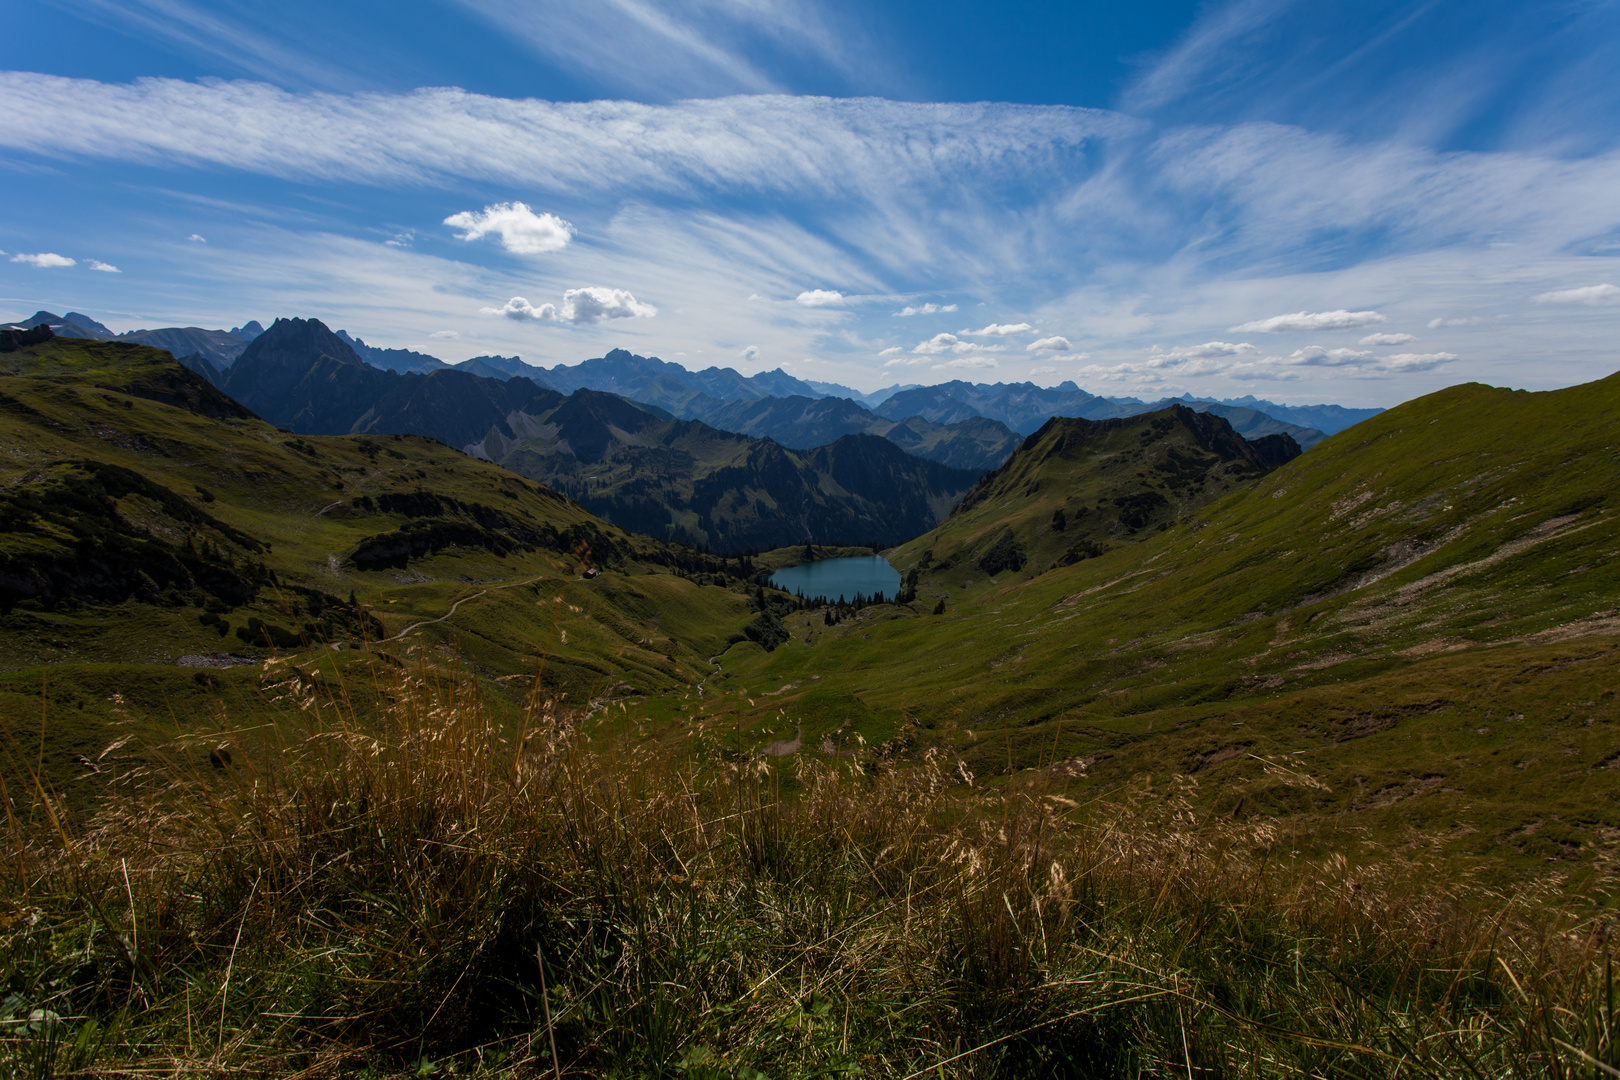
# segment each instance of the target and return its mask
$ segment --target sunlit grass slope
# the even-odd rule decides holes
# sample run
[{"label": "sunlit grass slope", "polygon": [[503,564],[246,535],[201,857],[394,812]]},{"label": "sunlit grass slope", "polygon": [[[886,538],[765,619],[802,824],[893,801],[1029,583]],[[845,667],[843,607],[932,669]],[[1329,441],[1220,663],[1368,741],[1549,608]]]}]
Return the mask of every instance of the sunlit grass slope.
[{"label": "sunlit grass slope", "polygon": [[[898,569],[920,568],[919,598],[910,608],[876,607],[834,628],[815,615],[795,622],[795,641],[769,655],[734,649],[733,684],[772,695],[763,726],[806,713],[806,742],[836,731],[846,717],[872,739],[951,747],[982,775],[1048,768],[1071,776],[1079,792],[1193,775],[1204,805],[1232,814],[1302,815],[1340,833],[1401,845],[1438,844],[1455,853],[1572,873],[1607,865],[1620,832],[1620,729],[1615,694],[1620,688],[1620,534],[1610,500],[1620,478],[1620,376],[1538,395],[1466,384],[1409,403],[1328,439],[1307,454],[1160,532],[1064,568],[1032,563],[991,580],[961,560],[944,572],[921,555],[973,550],[970,512],[890,554]],[[1037,526],[1066,488],[1102,481],[1059,477],[1016,454],[1004,471],[1027,470],[1025,487],[1007,493],[993,520]]]}]

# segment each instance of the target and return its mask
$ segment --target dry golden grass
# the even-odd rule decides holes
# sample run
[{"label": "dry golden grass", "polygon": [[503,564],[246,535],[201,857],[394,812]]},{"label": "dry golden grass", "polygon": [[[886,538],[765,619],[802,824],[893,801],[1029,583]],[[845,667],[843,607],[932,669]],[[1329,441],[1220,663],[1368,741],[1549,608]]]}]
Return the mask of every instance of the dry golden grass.
[{"label": "dry golden grass", "polygon": [[12,1075],[383,1075],[447,1071],[523,1076],[1616,1076],[1607,924],[1552,912],[1542,896],[1501,897],[1419,878],[1379,861],[1302,862],[1273,825],[1201,821],[1178,791],[1077,807],[1050,785],[984,791],[941,755],[865,769],[850,760],[744,760],[705,739],[614,737],[536,695],[517,731],[499,728],[469,675],[419,662],[373,687],[367,707],[289,680],[280,727],[175,744],[168,769],[83,822],[67,821],[45,791],[13,799],[0,918],[5,1065]]}]

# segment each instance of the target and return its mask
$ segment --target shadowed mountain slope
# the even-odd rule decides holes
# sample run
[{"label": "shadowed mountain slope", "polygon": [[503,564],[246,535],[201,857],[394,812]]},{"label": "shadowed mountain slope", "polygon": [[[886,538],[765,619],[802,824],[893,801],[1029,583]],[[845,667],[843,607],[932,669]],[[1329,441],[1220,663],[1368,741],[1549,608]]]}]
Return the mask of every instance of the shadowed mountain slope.
[{"label": "shadowed mountain slope", "polygon": [[479,443],[492,431],[512,437],[511,418],[525,412],[555,408],[563,397],[524,378],[488,379],[446,366],[429,372],[400,374],[365,363],[346,341],[316,320],[280,319],[250,344],[222,378],[223,389],[273,423],[304,434],[410,433],[428,436],[457,448]]},{"label": "shadowed mountain slope", "polygon": [[[159,350],[123,342],[54,338],[0,356],[0,671],[51,663],[53,685],[77,662],[157,665],[174,676],[153,675],[166,694],[202,692],[177,657],[206,665],[258,664],[273,650],[292,654],[331,639],[353,649],[409,630],[432,641],[452,607],[465,634],[457,648],[469,663],[497,673],[533,672],[543,648],[560,685],[673,687],[695,679],[698,662],[720,650],[753,614],[744,595],[749,569],[615,528],[555,492],[420,436],[293,436],[256,417]],[[555,642],[552,596],[566,594],[574,608],[594,611],[592,625]],[[75,722],[78,707],[52,701],[53,731]],[[698,573],[732,588],[701,588],[673,572]],[[82,718],[100,733],[109,717],[97,704]],[[586,563],[607,573],[586,586],[578,576]],[[662,612],[658,632],[641,625],[651,612]]]},{"label": "shadowed mountain slope", "polygon": [[[315,320],[283,319],[257,338],[224,376],[224,387],[273,423],[303,434],[419,434],[496,461],[516,472],[566,491],[623,528],[729,551],[805,542],[899,542],[934,525],[978,475],[912,457],[889,443],[890,454],[858,442],[820,458],[695,422],[663,419],[617,395],[582,389],[566,397],[523,378],[490,379],[453,369],[399,374],[364,364],[344,340]],[[920,442],[934,433],[909,433]]]},{"label": "shadowed mountain slope", "polygon": [[525,415],[528,432],[515,440],[493,434],[482,446],[483,453],[511,469],[570,494],[594,512],[628,529],[728,551],[805,543],[896,543],[934,525],[980,474],[910,456],[889,441],[874,436],[850,435],[815,450],[791,450],[771,441],[718,430],[697,421],[661,419],[614,395],[579,389],[553,411]]},{"label": "shadowed mountain slope", "polygon": [[1273,435],[1252,443],[1237,435],[1224,419],[1177,405],[1159,412],[1101,421],[1055,417],[1026,439],[1006,463],[980,480],[932,535],[930,564],[957,569],[955,580],[1011,571],[1031,575],[1100,555],[1115,546],[1169,528],[1209,502],[1254,483],[1259,477],[1301,453],[1288,435]]}]

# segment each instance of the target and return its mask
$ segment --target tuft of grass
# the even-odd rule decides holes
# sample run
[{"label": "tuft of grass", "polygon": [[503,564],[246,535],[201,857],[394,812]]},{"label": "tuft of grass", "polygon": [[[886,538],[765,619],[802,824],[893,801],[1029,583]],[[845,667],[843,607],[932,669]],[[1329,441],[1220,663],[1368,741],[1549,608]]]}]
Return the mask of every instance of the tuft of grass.
[{"label": "tuft of grass", "polygon": [[1048,778],[981,789],[959,761],[933,752],[904,767],[846,758],[764,760],[682,721],[591,720],[534,689],[516,724],[503,725],[469,672],[430,664],[421,652],[410,664],[379,667],[370,695],[331,700],[290,679],[281,722],[174,745],[169,765],[78,820],[41,784],[9,814],[0,905],[0,1059],[12,1075],[294,1073],[683,1076],[1599,1076],[1619,1063],[1606,924],[1559,916],[1540,895],[1490,896],[1410,880],[1384,865],[1287,856],[1299,843],[1272,820],[1205,817],[1184,780],[1165,796],[1074,805]]}]

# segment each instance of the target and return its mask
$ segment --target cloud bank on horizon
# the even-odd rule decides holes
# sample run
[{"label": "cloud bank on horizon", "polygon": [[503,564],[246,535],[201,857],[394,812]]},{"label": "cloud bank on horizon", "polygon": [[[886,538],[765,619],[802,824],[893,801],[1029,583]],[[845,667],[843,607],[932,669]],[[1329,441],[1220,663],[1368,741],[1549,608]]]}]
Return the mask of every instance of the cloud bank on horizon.
[{"label": "cloud bank on horizon", "polygon": [[[318,80],[294,40],[271,38],[230,55],[229,15],[170,0],[180,22],[150,27],[151,0],[100,0],[107,25],[174,46],[175,26],[190,26],[187,49],[236,58],[236,78],[115,77],[0,70],[0,148],[27,167],[10,173],[14,212],[0,223],[0,246],[27,252],[0,263],[9,318],[55,302],[114,323],[230,325],[250,317],[313,314],[392,346],[522,354],[536,363],[576,362],[614,346],[761,371],[790,361],[799,376],[872,388],[896,376],[1078,382],[1097,393],[1198,393],[1387,404],[1466,378],[1536,388],[1599,378],[1620,365],[1620,109],[1603,62],[1620,54],[1620,19],[1582,11],[1543,26],[1531,4],[1487,3],[1462,33],[1460,0],[1377,16],[1345,3],[1244,0],[1202,9],[1103,107],[796,93],[795,76],[871,93],[860,72],[888,43],[853,32],[822,5],[547,5],[546,33],[509,0],[459,0],[451,6],[558,69],[617,91],[617,98],[559,102],[449,88],[380,89]],[[1320,53],[1319,25],[1346,27],[1331,78],[1304,75],[1296,51]],[[1497,70],[1484,61],[1528,34],[1543,58]],[[1423,63],[1424,32],[1455,43],[1450,66]]]}]

